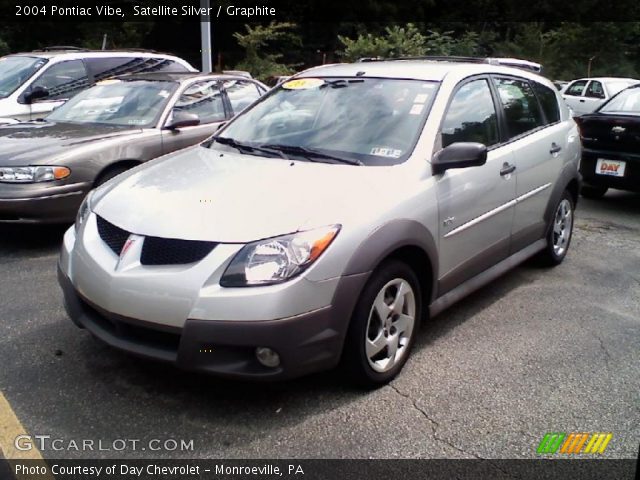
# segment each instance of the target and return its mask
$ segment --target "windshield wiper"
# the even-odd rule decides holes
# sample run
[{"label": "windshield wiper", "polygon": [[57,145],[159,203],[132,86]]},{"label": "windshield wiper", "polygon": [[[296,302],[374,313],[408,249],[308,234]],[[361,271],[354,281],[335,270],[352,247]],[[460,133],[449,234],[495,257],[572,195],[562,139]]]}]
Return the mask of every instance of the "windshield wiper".
[{"label": "windshield wiper", "polygon": [[335,163],[339,163],[362,166],[364,164],[360,161],[339,157],[324,153],[323,152],[305,147],[279,144],[269,144],[265,145],[261,145],[260,148],[280,151],[286,154],[300,155],[306,158],[310,161],[314,161],[314,159],[318,159],[329,160]]},{"label": "windshield wiper", "polygon": [[275,149],[271,149],[266,146],[252,146],[252,145],[236,141],[235,139],[228,137],[221,137],[213,137],[212,141],[235,148],[243,153],[263,153],[277,156],[284,159],[287,159],[286,155],[281,151]]}]

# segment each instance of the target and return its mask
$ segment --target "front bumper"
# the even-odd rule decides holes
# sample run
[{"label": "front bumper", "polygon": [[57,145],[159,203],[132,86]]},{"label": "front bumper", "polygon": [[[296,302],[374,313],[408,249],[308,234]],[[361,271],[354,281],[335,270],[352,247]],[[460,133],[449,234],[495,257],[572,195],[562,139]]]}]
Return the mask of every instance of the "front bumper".
[{"label": "front bumper", "polygon": [[[67,313],[78,327],[85,328],[102,341],[118,349],[146,358],[167,362],[185,370],[196,371],[223,376],[265,380],[288,379],[335,367],[339,362],[348,325],[356,300],[369,274],[342,277],[331,305],[306,313],[282,319],[257,321],[217,321],[187,319],[182,328],[167,326],[125,317],[105,311],[80,295],[64,272],[58,267],[59,282],[63,291]],[[255,349],[259,346],[269,347],[280,355],[281,365],[275,368],[268,368],[260,364],[255,357]]]},{"label": "front bumper", "polygon": [[78,183],[62,186],[53,186],[46,184],[0,184],[0,223],[72,223],[80,205],[85,196],[91,188],[91,184],[83,183]]}]

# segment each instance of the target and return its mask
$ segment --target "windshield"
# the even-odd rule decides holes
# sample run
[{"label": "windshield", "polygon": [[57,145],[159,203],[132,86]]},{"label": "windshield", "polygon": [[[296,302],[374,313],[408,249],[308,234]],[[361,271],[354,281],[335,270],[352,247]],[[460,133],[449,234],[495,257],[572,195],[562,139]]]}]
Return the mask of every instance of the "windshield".
[{"label": "windshield", "polygon": [[621,92],[607,103],[603,105],[599,111],[601,113],[617,113],[640,114],[640,87],[633,87]]},{"label": "windshield", "polygon": [[0,58],[0,98],[5,98],[12,94],[17,89],[47,62],[45,58],[25,56],[8,56]]},{"label": "windshield", "polygon": [[128,81],[113,80],[103,82],[80,93],[45,117],[49,121],[54,121],[85,124],[96,123],[123,126],[132,126],[147,127],[154,124],[177,86],[175,82],[142,80]]},{"label": "windshield", "polygon": [[425,81],[351,77],[347,78],[305,78],[286,81],[252,108],[236,118],[220,135],[215,145],[222,143],[237,148],[245,153],[261,154],[275,150],[284,158],[370,165],[392,165],[405,161],[413,150],[438,87],[438,83]]}]

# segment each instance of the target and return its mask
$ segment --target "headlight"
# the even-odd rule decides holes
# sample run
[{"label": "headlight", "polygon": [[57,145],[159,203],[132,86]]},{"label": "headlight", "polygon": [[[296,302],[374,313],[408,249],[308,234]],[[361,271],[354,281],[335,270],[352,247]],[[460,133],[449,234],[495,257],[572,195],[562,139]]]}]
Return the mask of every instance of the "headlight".
[{"label": "headlight", "polygon": [[76,216],[75,227],[76,233],[86,220],[91,211],[91,198],[94,192],[93,190],[87,194],[80,207],[78,211]]},{"label": "headlight", "polygon": [[312,230],[263,240],[248,244],[238,252],[222,276],[220,283],[222,287],[241,287],[276,284],[286,281],[300,274],[316,261],[332,242],[340,230],[339,224]]},{"label": "headlight", "polygon": [[69,168],[65,167],[51,166],[28,166],[24,167],[0,167],[0,182],[13,183],[30,183],[45,182],[63,179],[69,176],[71,172]]}]

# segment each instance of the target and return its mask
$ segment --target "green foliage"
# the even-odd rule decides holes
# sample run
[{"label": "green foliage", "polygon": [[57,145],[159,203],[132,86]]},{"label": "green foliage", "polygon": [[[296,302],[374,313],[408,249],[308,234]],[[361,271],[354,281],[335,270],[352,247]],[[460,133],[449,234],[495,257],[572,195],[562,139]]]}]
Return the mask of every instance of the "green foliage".
[{"label": "green foliage", "polygon": [[0,56],[10,53],[10,50],[8,45],[4,40],[0,38]]},{"label": "green foliage", "polygon": [[354,39],[343,36],[338,37],[344,48],[341,54],[346,61],[353,61],[363,57],[375,57],[392,58],[431,55],[439,56],[450,55],[472,55],[477,51],[479,35],[475,32],[467,32],[455,38],[452,31],[446,31],[441,33],[437,31],[428,31],[426,35],[422,34],[416,25],[408,23],[405,27],[395,26],[385,28],[383,35],[361,34]]},{"label": "green foliage", "polygon": [[245,24],[246,34],[237,32],[233,34],[238,43],[245,51],[245,58],[235,66],[236,69],[248,71],[256,78],[263,80],[276,75],[287,75],[293,73],[292,66],[282,63],[283,53],[267,53],[266,49],[279,41],[286,40],[287,48],[301,48],[301,42],[298,35],[289,31],[297,26],[293,23],[283,22],[272,22],[267,26],[257,25],[253,27]]},{"label": "green foliage", "polygon": [[426,42],[426,37],[422,35],[414,24],[409,23],[404,27],[394,26],[385,28],[383,36],[375,36],[369,33],[365,35],[360,34],[355,40],[344,36],[338,36],[339,41],[341,42],[344,48],[340,53],[344,60],[349,61],[353,61],[363,57],[380,57],[391,58],[405,56],[416,56],[425,55],[427,51]]}]

